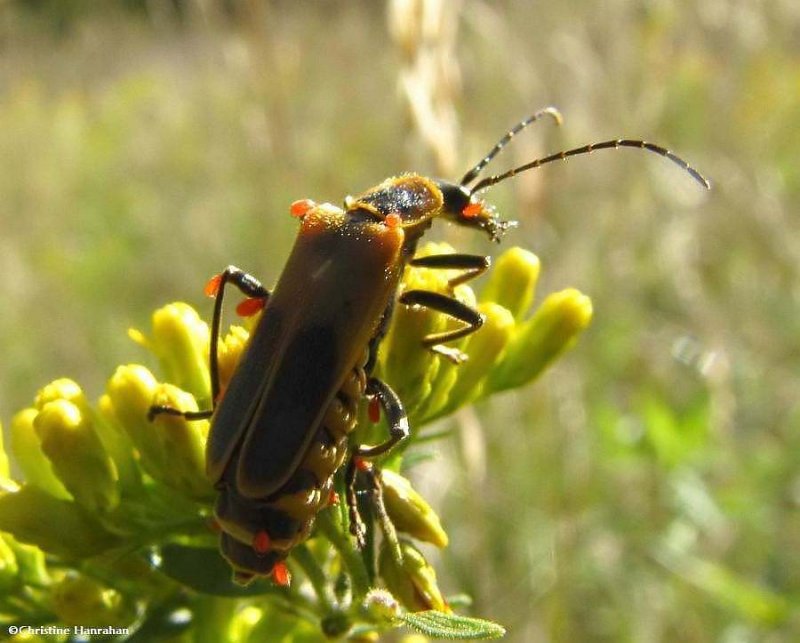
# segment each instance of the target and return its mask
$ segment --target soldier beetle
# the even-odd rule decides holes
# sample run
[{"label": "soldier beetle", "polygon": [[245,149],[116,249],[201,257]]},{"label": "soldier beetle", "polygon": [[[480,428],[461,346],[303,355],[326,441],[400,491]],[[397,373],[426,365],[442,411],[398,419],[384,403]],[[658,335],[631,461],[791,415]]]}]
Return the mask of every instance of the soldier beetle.
[{"label": "soldier beetle", "polygon": [[[456,183],[409,174],[391,178],[355,197],[347,197],[342,208],[305,199],[291,204],[290,213],[301,221],[297,239],[274,290],[269,291],[252,276],[231,265],[209,283],[208,294],[216,297],[210,339],[210,369],[215,409],[188,413],[170,407],[152,406],[150,417],[164,412],[192,419],[212,418],[206,453],[207,472],[219,493],[214,512],[221,527],[221,551],[234,569],[236,582],[245,584],[256,576],[272,575],[276,582],[288,582],[283,562],[295,546],[309,537],[316,514],[328,504],[333,492],[333,476],[350,456],[346,472],[351,530],[360,544],[364,537],[355,500],[354,481],[360,462],[386,453],[410,433],[402,402],[389,386],[371,373],[395,305],[420,306],[442,313],[462,323],[458,328],[424,337],[422,347],[458,364],[467,357],[447,343],[478,331],[484,320],[480,313],[452,296],[452,288],[485,272],[491,264],[488,256],[462,254],[414,257],[418,241],[438,217],[483,232],[496,243],[515,222],[500,220],[493,208],[478,197],[481,192],[518,174],[558,160],[603,149],[630,147],[653,152],[674,162],[707,189],[710,183],[685,161],[663,147],[639,140],[621,139],[590,144],[536,159],[500,174],[475,180],[517,133],[545,115],[561,122],[559,111],[546,107],[514,126]],[[230,283],[248,297],[238,310],[241,314],[264,310],[224,395],[220,397],[218,350],[224,289]],[[365,396],[378,403],[386,415],[390,437],[376,445],[349,445],[348,436],[355,427],[359,404]],[[396,297],[405,265],[463,271],[449,282],[450,294],[409,289]]]}]

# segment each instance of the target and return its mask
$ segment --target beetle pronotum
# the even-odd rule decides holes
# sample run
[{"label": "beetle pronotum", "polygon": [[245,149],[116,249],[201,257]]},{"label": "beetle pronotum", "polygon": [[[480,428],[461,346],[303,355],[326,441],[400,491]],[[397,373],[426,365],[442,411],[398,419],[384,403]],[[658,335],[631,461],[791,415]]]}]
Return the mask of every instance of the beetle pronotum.
[{"label": "beetle pronotum", "polygon": [[[463,271],[449,282],[449,288],[473,279],[489,268],[489,257],[459,253],[414,258],[417,243],[437,217],[483,231],[496,242],[515,222],[499,220],[493,208],[477,197],[480,192],[518,174],[558,160],[603,149],[629,147],[651,151],[674,162],[707,189],[710,183],[685,161],[663,147],[639,140],[623,139],[604,141],[548,155],[473,183],[515,134],[545,115],[561,122],[559,111],[547,107],[514,126],[456,183],[410,174],[390,178],[358,196],[345,199],[344,208],[303,200],[293,203],[290,212],[301,220],[296,242],[273,292],[253,277],[231,265],[209,283],[207,293],[216,297],[210,339],[210,367],[214,410],[187,412],[155,405],[149,416],[166,413],[193,419],[212,418],[206,453],[207,472],[219,493],[215,513],[222,530],[221,550],[234,569],[236,582],[247,583],[255,576],[272,574],[279,580],[286,578],[283,562],[293,547],[309,536],[316,514],[329,503],[334,475],[351,453],[347,472],[351,530],[360,542],[362,534],[353,490],[356,458],[371,458],[385,453],[408,435],[409,428],[402,402],[389,386],[371,373],[395,303],[436,310],[462,323],[461,327],[424,337],[422,347],[456,363],[467,357],[446,343],[478,331],[484,320],[482,314],[448,294],[410,289],[396,296],[405,265]],[[221,398],[217,355],[225,285],[232,284],[249,298],[243,309],[265,309],[223,397]],[[348,437],[355,426],[360,401],[365,395],[377,401],[386,414],[390,436],[377,445],[348,445]]]}]

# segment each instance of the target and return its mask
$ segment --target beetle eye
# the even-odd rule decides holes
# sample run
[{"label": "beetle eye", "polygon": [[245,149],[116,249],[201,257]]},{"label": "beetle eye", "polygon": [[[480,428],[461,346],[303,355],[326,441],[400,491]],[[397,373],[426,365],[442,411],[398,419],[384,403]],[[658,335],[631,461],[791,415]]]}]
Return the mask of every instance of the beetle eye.
[{"label": "beetle eye", "polygon": [[483,208],[483,204],[480,202],[471,202],[463,208],[461,213],[463,217],[468,218],[475,218],[482,212]]}]

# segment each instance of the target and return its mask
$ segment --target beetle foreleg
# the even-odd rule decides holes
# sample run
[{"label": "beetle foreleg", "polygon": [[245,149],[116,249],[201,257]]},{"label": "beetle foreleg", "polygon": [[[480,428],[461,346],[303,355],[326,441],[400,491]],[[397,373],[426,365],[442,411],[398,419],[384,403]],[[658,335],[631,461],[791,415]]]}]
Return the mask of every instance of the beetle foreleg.
[{"label": "beetle foreleg", "polygon": [[455,253],[432,255],[412,259],[409,265],[433,269],[465,270],[464,273],[448,281],[448,286],[450,290],[477,277],[489,269],[491,265],[491,258],[486,256]]},{"label": "beetle foreleg", "polygon": [[411,290],[402,294],[399,299],[400,303],[407,305],[419,305],[445,314],[466,324],[460,328],[428,335],[423,338],[422,343],[428,349],[445,357],[457,365],[468,359],[464,353],[455,348],[443,346],[443,343],[464,337],[478,330],[483,324],[486,316],[471,307],[455,299],[444,294],[429,291],[417,290]]}]

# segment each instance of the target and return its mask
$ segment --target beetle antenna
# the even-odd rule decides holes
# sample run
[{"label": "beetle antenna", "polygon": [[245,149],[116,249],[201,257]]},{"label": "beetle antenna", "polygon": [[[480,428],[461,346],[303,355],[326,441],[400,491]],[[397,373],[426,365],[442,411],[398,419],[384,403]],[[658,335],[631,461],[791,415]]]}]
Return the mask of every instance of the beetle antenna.
[{"label": "beetle antenna", "polygon": [[487,177],[479,181],[469,192],[473,194],[492,186],[525,171],[536,168],[551,162],[565,160],[569,157],[591,153],[596,150],[605,149],[617,149],[623,147],[637,148],[655,153],[670,160],[687,172],[706,189],[710,189],[710,182],[694,168],[681,158],[665,148],[642,140],[616,139],[591,144],[553,154],[527,163],[498,175]]},{"label": "beetle antenna", "polygon": [[464,186],[475,179],[478,175],[491,161],[510,141],[515,135],[545,115],[551,116],[557,125],[561,125],[563,121],[562,115],[556,108],[551,106],[542,109],[521,121],[506,133],[494,146],[483,159],[467,172],[461,180],[459,185]]}]

